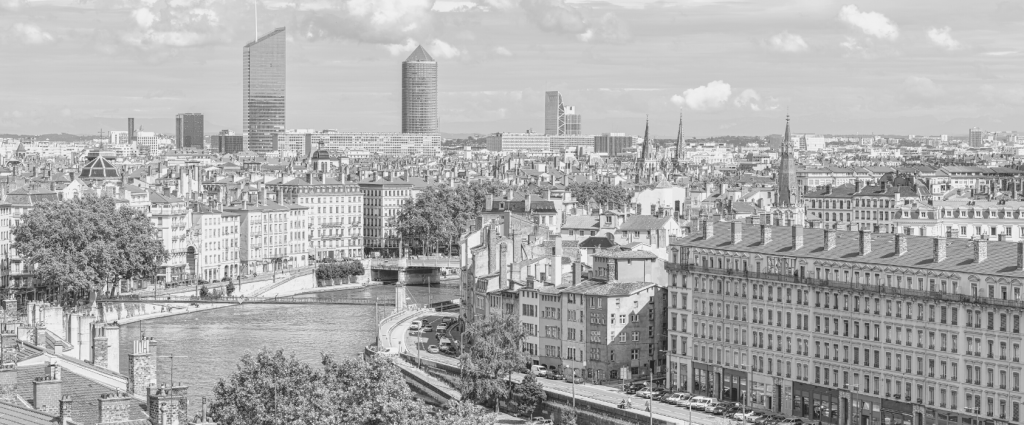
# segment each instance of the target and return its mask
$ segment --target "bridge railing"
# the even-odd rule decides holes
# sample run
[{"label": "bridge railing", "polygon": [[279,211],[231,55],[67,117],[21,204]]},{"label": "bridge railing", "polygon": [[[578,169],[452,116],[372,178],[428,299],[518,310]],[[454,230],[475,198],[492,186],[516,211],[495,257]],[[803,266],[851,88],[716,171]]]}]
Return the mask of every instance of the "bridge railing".
[{"label": "bridge railing", "polygon": [[97,299],[98,303],[113,303],[122,302],[149,303],[158,304],[162,302],[174,302],[179,303],[183,302],[206,303],[264,303],[271,302],[279,304],[287,303],[302,304],[336,304],[340,303],[351,304],[364,304],[371,305],[377,303],[383,305],[394,305],[395,301],[393,298],[339,297],[305,297],[301,298],[289,297],[218,297],[214,298],[210,297],[205,298],[194,296],[169,296],[151,297],[129,296],[122,296],[118,297],[108,297]]}]

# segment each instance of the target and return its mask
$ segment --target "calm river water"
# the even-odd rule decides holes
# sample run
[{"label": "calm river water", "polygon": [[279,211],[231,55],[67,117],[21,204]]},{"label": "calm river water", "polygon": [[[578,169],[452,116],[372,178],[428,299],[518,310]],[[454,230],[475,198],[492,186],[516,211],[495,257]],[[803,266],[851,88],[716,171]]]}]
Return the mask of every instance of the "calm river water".
[{"label": "calm river water", "polygon": [[[375,340],[374,306],[342,305],[241,305],[133,323],[122,328],[120,345],[121,371],[126,374],[133,340],[139,339],[140,331],[158,340],[158,383],[169,383],[173,372],[173,380],[187,385],[191,404],[189,416],[200,410],[202,397],[212,398],[212,390],[218,380],[227,377],[235,371],[240,358],[247,353],[254,353],[264,347],[273,350],[282,349],[315,366],[319,365],[321,353],[327,353],[341,359],[361,355],[364,348]],[[394,297],[394,286],[377,286],[367,288],[305,295],[301,297]],[[435,286],[429,290],[433,302],[458,298],[458,286]],[[428,287],[407,287],[410,303],[422,304],[427,301]],[[381,306],[378,310],[381,318],[394,308]]]}]

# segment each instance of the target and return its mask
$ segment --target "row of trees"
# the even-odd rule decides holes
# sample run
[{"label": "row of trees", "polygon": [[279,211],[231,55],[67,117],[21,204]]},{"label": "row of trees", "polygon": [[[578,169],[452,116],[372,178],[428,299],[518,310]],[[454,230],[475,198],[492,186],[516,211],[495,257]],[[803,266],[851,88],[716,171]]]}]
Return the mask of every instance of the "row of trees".
[{"label": "row of trees", "polygon": [[210,417],[221,425],[281,425],[304,424],[314,425],[343,424],[374,425],[473,425],[494,422],[494,415],[468,402],[450,402],[442,408],[436,409],[415,400],[398,367],[390,359],[383,357],[337,360],[329,355],[322,355],[321,367],[315,368],[279,350],[275,352],[263,350],[256,354],[243,356],[236,372],[226,379],[221,379],[215,387]]},{"label": "row of trees", "polygon": [[626,205],[630,203],[633,195],[633,192],[625,187],[602,182],[587,181],[582,183],[573,181],[569,183],[567,190],[572,193],[573,199],[582,204],[592,200],[599,205],[620,206]]},{"label": "row of trees", "polygon": [[321,281],[339,279],[345,279],[351,276],[359,276],[364,274],[365,270],[361,261],[348,259],[341,261],[336,261],[331,258],[329,258],[316,266],[316,278]]},{"label": "row of trees", "polygon": [[14,240],[12,245],[36,279],[55,301],[65,306],[72,307],[86,303],[93,292],[115,295],[120,281],[151,277],[167,257],[156,229],[144,212],[134,208],[118,207],[112,198],[87,196],[73,200],[42,202],[24,214],[13,231]]}]

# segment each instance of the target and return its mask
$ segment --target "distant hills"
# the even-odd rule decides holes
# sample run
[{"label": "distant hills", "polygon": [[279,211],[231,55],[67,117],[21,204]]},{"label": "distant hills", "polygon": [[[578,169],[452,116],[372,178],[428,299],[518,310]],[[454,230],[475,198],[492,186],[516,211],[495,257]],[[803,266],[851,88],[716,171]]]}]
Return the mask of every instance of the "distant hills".
[{"label": "distant hills", "polygon": [[96,135],[83,136],[65,133],[61,133],[59,134],[27,135],[7,134],[0,134],[0,139],[11,139],[28,140],[33,139],[42,141],[43,140],[66,142],[91,141]]}]

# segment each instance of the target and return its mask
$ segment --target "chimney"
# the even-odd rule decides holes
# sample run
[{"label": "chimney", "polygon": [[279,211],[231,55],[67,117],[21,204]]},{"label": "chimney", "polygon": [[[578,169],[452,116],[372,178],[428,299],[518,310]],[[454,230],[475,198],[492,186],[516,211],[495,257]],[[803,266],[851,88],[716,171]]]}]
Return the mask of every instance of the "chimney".
[{"label": "chimney", "polygon": [[824,245],[825,251],[830,251],[835,248],[836,244],[836,230],[829,229],[825,229],[824,234]]},{"label": "chimney", "polygon": [[998,241],[1003,242],[1007,241],[1008,239],[1007,235],[1004,233],[1000,233],[998,236]]},{"label": "chimney", "polygon": [[803,246],[804,228],[799,226],[792,226],[792,233],[793,245],[792,247],[793,251],[800,250]]},{"label": "chimney", "polygon": [[512,214],[511,210],[507,209],[504,212],[503,236],[509,237],[512,233]]},{"label": "chimney", "polygon": [[507,244],[503,242],[499,244],[500,251],[499,256],[499,266],[498,270],[499,276],[499,289],[508,289],[508,276],[509,270],[506,262],[507,258]]},{"label": "chimney", "polygon": [[107,363],[106,368],[114,372],[120,373],[120,337],[120,326],[105,323],[103,333],[107,339]]},{"label": "chimney", "polygon": [[984,239],[980,239],[976,241],[974,246],[975,262],[979,264],[983,262],[987,259],[987,249],[988,241]]},{"label": "chimney", "polygon": [[582,279],[582,262],[574,262],[572,265],[572,286],[576,286],[579,285]]},{"label": "chimney", "polygon": [[531,197],[532,197],[528,192],[525,196],[524,205],[524,212],[529,213],[531,210],[531,204],[532,202]]},{"label": "chimney", "polygon": [[933,261],[936,263],[940,263],[946,259],[946,237],[938,237],[933,239]]},{"label": "chimney", "polygon": [[12,330],[4,330],[0,335],[0,365],[7,364],[13,364],[17,362],[18,354],[18,346],[19,342],[17,333]]},{"label": "chimney", "polygon": [[895,253],[897,257],[905,255],[908,251],[907,235],[900,233],[895,234]]},{"label": "chimney", "polygon": [[54,361],[45,368],[45,376],[36,378],[33,382],[33,392],[34,408],[52,415],[58,415],[62,396],[61,367]]},{"label": "chimney", "polygon": [[1024,271],[1024,241],[1019,241],[1021,242],[1017,242],[1017,270],[1020,271]]},{"label": "chimney", "polygon": [[714,228],[714,224],[710,220],[704,219],[701,223],[703,230],[703,240],[710,240],[713,236]]},{"label": "chimney", "polygon": [[855,183],[855,189],[854,193],[860,193],[863,187],[863,185],[862,181],[858,180],[856,180]]},{"label": "chimney", "polygon": [[669,243],[668,229],[663,228],[656,230],[658,238],[657,248],[666,249]]},{"label": "chimney", "polygon": [[762,246],[766,245],[770,243],[772,238],[772,226],[765,224],[761,224],[760,226],[762,242]]},{"label": "chimney", "polygon": [[160,388],[151,387],[148,392],[147,397],[147,403],[152,425],[177,425],[187,423],[188,417],[187,387],[180,386],[168,388],[162,385]]},{"label": "chimney", "polygon": [[553,264],[553,282],[556,287],[562,285],[562,254],[563,256],[562,238],[560,234],[554,238],[554,256],[552,260]]},{"label": "chimney", "polygon": [[70,396],[64,395],[59,401],[59,410],[58,415],[62,425],[67,425],[72,422],[71,413],[71,408],[73,403]]},{"label": "chimney", "polygon": [[859,230],[859,242],[860,250],[859,252],[860,256],[865,256],[871,253],[872,233],[863,229]]},{"label": "chimney", "polygon": [[492,194],[487,194],[485,197],[485,211],[491,211],[493,208],[493,202],[494,198]]},{"label": "chimney", "polygon": [[133,353],[129,355],[128,390],[132,393],[141,396],[147,394],[147,388],[156,380],[152,373],[154,362],[150,347],[151,340],[147,339],[138,341],[134,341]]},{"label": "chimney", "polygon": [[94,335],[92,347],[93,355],[93,365],[110,370],[111,369],[108,360],[109,346],[107,337],[105,336],[103,327],[97,327],[94,331],[96,335]]},{"label": "chimney", "polygon": [[134,400],[126,394],[120,393],[104,394],[99,400],[99,423],[115,423],[128,422],[130,419],[129,414],[129,410]]},{"label": "chimney", "polygon": [[6,362],[0,366],[0,402],[4,402],[16,404],[17,398],[17,368],[15,363],[11,362]]},{"label": "chimney", "polygon": [[739,244],[742,240],[742,222],[739,221],[735,221],[731,223],[732,244]]}]

